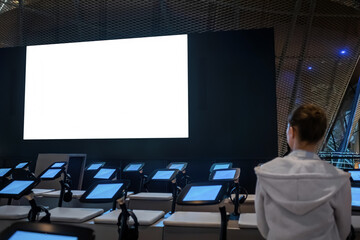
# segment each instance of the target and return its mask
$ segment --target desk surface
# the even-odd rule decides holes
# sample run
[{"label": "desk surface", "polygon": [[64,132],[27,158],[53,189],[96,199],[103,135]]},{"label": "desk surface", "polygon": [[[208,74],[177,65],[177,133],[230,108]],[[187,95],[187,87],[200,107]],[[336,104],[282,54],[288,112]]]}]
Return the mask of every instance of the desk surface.
[{"label": "desk surface", "polygon": [[84,222],[98,216],[104,212],[104,210],[102,209],[90,208],[74,208],[58,207],[51,210],[50,209],[51,218],[50,216],[51,221],[58,222],[64,222],[77,223]]},{"label": "desk surface", "polygon": [[35,196],[40,196],[44,193],[46,193],[51,192],[56,190],[54,189],[37,189],[35,188],[32,190]]},{"label": "desk surface", "polygon": [[[133,210],[133,212],[137,218],[140,225],[144,226],[148,226],[153,224],[163,217],[166,213],[163,211],[142,210]],[[116,210],[108,213],[106,213],[94,219],[95,224],[96,223],[107,224],[117,224],[119,215],[122,211],[119,209]],[[129,221],[130,224],[134,224],[134,222],[132,218],[130,216]]]},{"label": "desk surface", "polygon": [[193,227],[215,227],[217,228],[221,226],[221,218],[220,213],[212,212],[182,212],[180,211],[173,214],[168,218],[164,220],[164,225],[167,226],[172,226]]},{"label": "desk surface", "polygon": [[30,206],[21,206],[9,205],[5,205],[0,207],[0,219],[19,219],[26,218],[31,208]]},{"label": "desk surface", "polygon": [[[41,196],[45,197],[58,198],[60,195],[60,190],[56,190],[58,191],[46,192],[41,194]],[[84,190],[71,190],[72,194],[73,194],[73,198],[75,198],[79,199],[85,192]]]},{"label": "desk surface", "polygon": [[172,194],[170,193],[161,193],[145,192],[141,192],[141,193],[130,195],[129,194],[129,199],[132,200],[172,200]]}]

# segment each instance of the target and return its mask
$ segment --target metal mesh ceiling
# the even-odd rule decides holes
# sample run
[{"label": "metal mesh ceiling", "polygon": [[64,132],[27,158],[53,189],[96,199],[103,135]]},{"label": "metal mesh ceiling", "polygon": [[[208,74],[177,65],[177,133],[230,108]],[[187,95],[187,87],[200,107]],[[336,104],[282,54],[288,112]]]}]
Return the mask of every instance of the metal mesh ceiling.
[{"label": "metal mesh ceiling", "polygon": [[[308,102],[315,103],[325,108],[331,123],[333,122],[356,63],[360,52],[360,13],[350,1],[304,0],[289,1],[277,0],[164,0],[126,0],[120,1],[98,0],[0,0],[0,47],[24,46],[29,45],[109,39],[213,31],[267,28],[274,28],[275,40],[278,122],[279,156],[286,152],[286,120],[289,113],[297,104]],[[340,54],[340,50],[345,50],[346,54]],[[336,2],[344,2],[344,5]]]}]

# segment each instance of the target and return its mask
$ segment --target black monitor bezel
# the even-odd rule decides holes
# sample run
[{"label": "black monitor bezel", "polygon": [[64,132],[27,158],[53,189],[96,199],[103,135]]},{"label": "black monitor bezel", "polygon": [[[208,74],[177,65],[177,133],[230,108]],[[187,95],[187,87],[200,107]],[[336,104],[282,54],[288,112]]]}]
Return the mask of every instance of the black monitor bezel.
[{"label": "black monitor bezel", "polygon": [[[93,179],[97,181],[100,180],[110,180],[114,178],[116,177],[114,176],[116,176],[118,172],[118,168],[112,167],[100,167],[96,172],[93,177]],[[95,177],[101,170],[102,169],[114,169],[115,171],[111,174],[109,178],[105,179],[106,178],[95,178]]]},{"label": "black monitor bezel", "polygon": [[9,171],[2,176],[0,176],[0,180],[1,178],[5,178],[9,176],[10,176],[13,170],[13,168],[3,167],[4,168],[0,168],[1,169],[11,169]]},{"label": "black monitor bezel", "polygon": [[80,240],[91,240],[95,239],[94,231],[92,229],[88,228],[81,227],[69,225],[56,224],[40,223],[18,222],[16,222],[9,227],[4,230],[0,235],[0,239],[8,239],[17,231],[22,231],[39,233],[52,234],[72,237],[76,237]]},{"label": "black monitor bezel", "polygon": [[[104,180],[106,181],[97,181],[97,182],[92,184],[80,198],[80,202],[89,203],[104,203],[113,202],[118,199],[121,198],[125,191],[129,186],[130,185],[130,181],[128,180],[112,180],[114,181],[108,180]],[[97,185],[102,184],[112,184],[114,183],[123,183],[122,187],[116,192],[113,198],[109,199],[110,198],[98,199],[86,199],[86,198],[92,191]]]},{"label": "black monitor bezel", "polygon": [[0,188],[0,191],[2,190],[12,183],[12,182],[17,181],[32,181],[34,182],[17,194],[2,194],[0,193],[0,198],[10,198],[19,199],[23,196],[29,194],[33,188],[37,185],[38,181],[36,180],[18,180],[12,179],[5,185]]},{"label": "black monitor bezel", "polygon": [[[161,182],[166,182],[173,181],[176,177],[179,172],[179,170],[177,169],[170,169],[164,168],[166,169],[157,169],[152,172],[149,176],[148,181],[152,181],[156,182],[160,181]],[[153,179],[154,175],[159,171],[173,171],[173,173],[170,177],[169,179]]]},{"label": "black monitor bezel", "polygon": [[[91,163],[86,169],[86,171],[97,171],[101,168],[104,167],[105,163],[106,162],[93,162],[95,163]],[[101,166],[99,168],[95,169],[88,169],[94,164],[101,164]]]},{"label": "black monitor bezel", "polygon": [[[16,164],[16,166],[14,166],[13,170],[25,169],[25,168],[29,167],[30,163],[29,161],[23,161],[25,162],[20,162]],[[26,165],[24,165],[24,166],[20,168],[16,168],[17,165],[18,167],[18,165],[22,163],[26,163]]]},{"label": "black monitor bezel", "polygon": [[345,170],[350,174],[350,181],[356,183],[360,183],[360,180],[354,180],[351,175],[350,171],[353,171],[360,172],[360,169],[349,169]]},{"label": "black monitor bezel", "polygon": [[168,169],[172,169],[169,167],[173,164],[184,164],[184,167],[183,165],[182,169],[179,170],[178,168],[178,170],[182,172],[183,171],[187,168],[188,163],[186,162],[172,162],[168,164],[166,168]]},{"label": "black monitor bezel", "polygon": [[[123,172],[138,172],[142,170],[143,170],[143,168],[145,164],[146,163],[140,162],[132,162],[134,163],[130,163],[127,165],[126,166],[123,170]],[[137,170],[126,170],[132,165],[134,164],[139,164],[141,165],[139,169]]]},{"label": "black monitor bezel", "polygon": [[231,164],[228,166],[230,167],[226,169],[232,168],[233,163],[231,162],[220,162],[218,163],[213,163],[210,169],[210,171],[211,173],[214,169],[216,165],[221,164]]},{"label": "black monitor bezel", "polygon": [[[215,181],[213,182],[217,181],[228,182],[232,182],[239,179],[241,171],[240,168],[231,168],[227,169],[222,169],[214,170],[210,173],[209,177],[209,181]],[[235,170],[235,173],[234,178],[230,179],[214,179],[214,177],[216,173],[216,172],[223,171],[227,171],[230,170]]]},{"label": "black monitor bezel", "polygon": [[[61,175],[65,170],[65,168],[50,168],[50,167],[46,169],[38,176],[38,179],[41,179],[43,181],[54,180],[60,177]],[[41,176],[47,172],[49,170],[53,170],[55,169],[60,169],[60,170],[54,177],[50,178],[42,178]]]},{"label": "black monitor bezel", "polygon": [[[356,211],[360,211],[360,206],[355,206],[351,205],[352,210]],[[355,187],[351,186],[351,192],[353,187],[354,188],[360,189],[360,187]]]},{"label": "black monitor bezel", "polygon": [[[66,166],[68,162],[64,161],[56,161],[58,162],[54,162],[47,168],[50,169],[65,168],[65,166]],[[60,167],[53,167],[54,163],[55,165],[57,163],[63,163],[65,164]]]},{"label": "black monitor bezel", "polygon": [[[184,188],[179,195],[177,199],[177,204],[180,205],[212,205],[221,203],[222,200],[226,198],[227,194],[227,188],[225,183],[219,182],[207,182],[203,183],[197,183],[187,184]],[[222,186],[215,200],[195,201],[183,201],[183,200],[191,188],[191,187],[196,186],[210,186],[213,185],[220,185]]]}]

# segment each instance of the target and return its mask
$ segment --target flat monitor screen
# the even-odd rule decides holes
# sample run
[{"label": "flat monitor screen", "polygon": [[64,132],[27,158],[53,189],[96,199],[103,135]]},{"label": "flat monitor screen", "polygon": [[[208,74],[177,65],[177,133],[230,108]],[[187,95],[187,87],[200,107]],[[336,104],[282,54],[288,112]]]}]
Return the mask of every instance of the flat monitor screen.
[{"label": "flat monitor screen", "polygon": [[139,170],[143,164],[131,164],[125,169],[123,170],[125,171],[139,171]]},{"label": "flat monitor screen", "polygon": [[115,183],[111,184],[99,184],[93,189],[89,195],[87,195],[86,199],[112,199],[114,196],[123,185],[123,183]]},{"label": "flat monitor screen", "polygon": [[352,181],[360,181],[360,171],[347,171],[351,174],[351,178],[354,180]]},{"label": "flat monitor screen", "polygon": [[24,128],[23,136],[24,140],[47,139],[127,139],[150,138],[188,138],[189,134],[188,121],[188,58],[187,35],[175,35],[99,41],[28,46],[26,52]]},{"label": "flat monitor screen", "polygon": [[170,171],[160,170],[156,172],[152,178],[152,180],[166,180],[171,178],[171,177],[174,173],[174,171]]},{"label": "flat monitor screen", "polygon": [[97,170],[105,164],[101,163],[93,163],[95,164],[91,164],[87,169],[88,170]]},{"label": "flat monitor screen", "polygon": [[40,240],[38,239],[45,240],[78,240],[78,238],[74,236],[70,236],[45,233],[34,232],[22,231],[17,231],[8,239],[11,240]]},{"label": "flat monitor screen", "polygon": [[2,177],[6,175],[8,173],[10,173],[8,172],[12,169],[10,168],[0,168],[0,177]]},{"label": "flat monitor screen", "polygon": [[20,164],[16,165],[15,169],[20,169],[26,167],[28,164],[28,162],[24,162],[22,163],[18,163]]},{"label": "flat monitor screen", "polygon": [[228,179],[234,179],[236,172],[235,168],[230,170],[226,170],[216,171],[214,175],[213,180]]},{"label": "flat monitor screen", "polygon": [[117,169],[111,169],[104,168],[100,169],[94,177],[94,178],[99,179],[108,179],[113,175],[116,170]]},{"label": "flat monitor screen", "polygon": [[1,190],[0,193],[1,194],[13,194],[15,195],[20,193],[30,186],[30,185],[34,183],[34,181],[28,180],[15,180]]},{"label": "flat monitor screen", "polygon": [[227,164],[216,164],[213,169],[214,170],[222,169],[226,169],[230,168],[231,163],[230,165],[230,163],[225,163]]},{"label": "flat monitor screen", "polygon": [[354,207],[360,207],[360,188],[358,187],[351,187],[352,203],[350,204]]},{"label": "flat monitor screen", "polygon": [[53,178],[58,174],[59,174],[60,171],[62,171],[62,169],[57,169],[59,168],[53,169],[49,168],[51,169],[49,169],[40,176],[40,178]]},{"label": "flat monitor screen", "polygon": [[183,200],[184,202],[189,201],[211,201],[215,200],[220,191],[222,187],[222,185],[211,185],[207,186],[192,186]]},{"label": "flat monitor screen", "polygon": [[169,167],[169,169],[176,169],[180,171],[183,169],[185,164],[171,164]]},{"label": "flat monitor screen", "polygon": [[53,164],[53,166],[52,164],[50,168],[59,168],[63,167],[66,163],[67,162],[57,162]]}]

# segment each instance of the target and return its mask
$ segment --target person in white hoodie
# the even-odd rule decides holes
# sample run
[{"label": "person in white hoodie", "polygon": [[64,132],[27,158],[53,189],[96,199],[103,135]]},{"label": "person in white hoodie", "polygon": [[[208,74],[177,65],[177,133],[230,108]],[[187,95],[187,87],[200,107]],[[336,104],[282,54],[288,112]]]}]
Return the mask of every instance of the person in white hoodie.
[{"label": "person in white hoodie", "polygon": [[327,124],[326,115],[322,109],[312,104],[304,104],[299,107],[288,117],[287,140],[292,152],[283,158],[276,158],[262,165],[255,168],[257,179],[255,206],[258,228],[263,237],[269,240],[303,240],[307,239],[322,240],[344,240],[349,235],[351,227],[351,198],[350,175],[324,161],[320,160],[316,153],[317,144],[322,140]]}]

